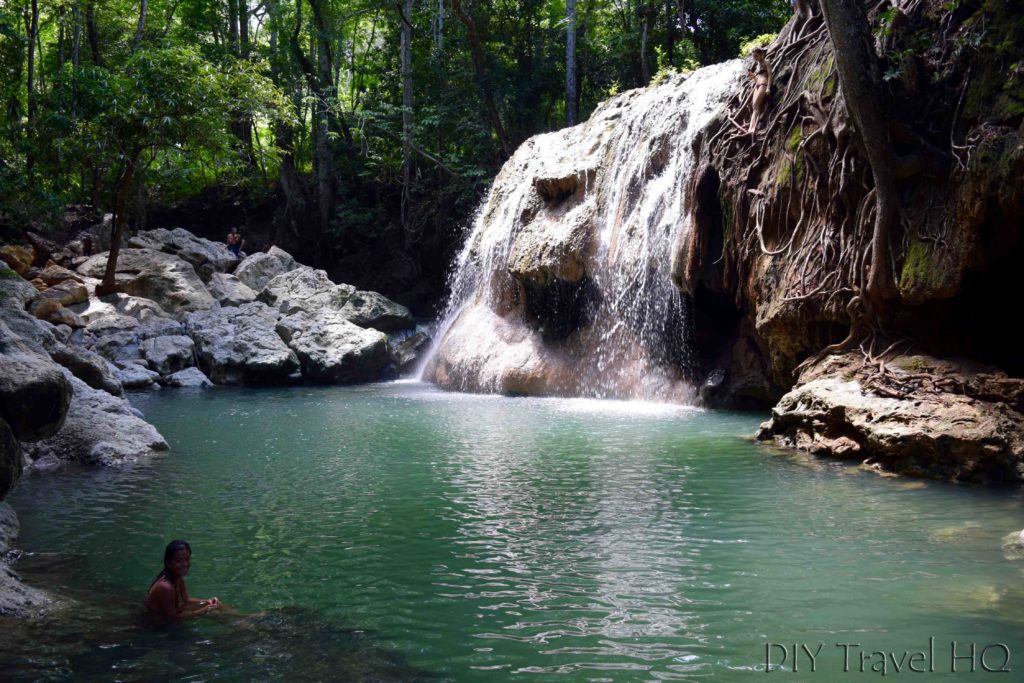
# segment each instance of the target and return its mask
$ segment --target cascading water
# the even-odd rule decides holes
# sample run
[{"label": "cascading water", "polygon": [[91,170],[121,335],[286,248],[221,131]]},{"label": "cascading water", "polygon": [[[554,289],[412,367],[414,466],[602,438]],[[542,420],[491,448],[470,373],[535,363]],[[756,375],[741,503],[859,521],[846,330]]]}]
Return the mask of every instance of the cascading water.
[{"label": "cascading water", "polygon": [[687,192],[693,172],[692,144],[703,126],[721,111],[740,83],[741,63],[737,60],[671,78],[659,86],[626,92],[602,104],[585,124],[528,139],[503,167],[475,220],[474,228],[452,271],[450,301],[437,335],[439,340],[422,373],[422,378],[452,390],[515,394],[566,395],[692,403],[695,389],[687,379],[690,351],[687,307],[670,278],[673,246],[690,228]]}]

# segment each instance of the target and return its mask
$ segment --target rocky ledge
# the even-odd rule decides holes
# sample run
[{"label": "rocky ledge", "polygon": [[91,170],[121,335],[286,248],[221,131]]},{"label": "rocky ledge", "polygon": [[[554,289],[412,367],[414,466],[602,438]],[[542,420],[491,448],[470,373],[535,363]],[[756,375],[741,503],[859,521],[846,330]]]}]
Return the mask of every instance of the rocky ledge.
[{"label": "rocky ledge", "polygon": [[[0,502],[25,471],[48,472],[68,465],[111,466],[168,450],[168,443],[123,396],[124,389],[203,388],[218,384],[347,383],[385,379],[412,365],[428,339],[406,308],[379,294],[330,281],[325,272],[299,264],[287,253],[275,248],[238,260],[222,245],[196,237],[184,229],[146,231],[132,237],[121,252],[116,269],[117,293],[97,298],[95,290],[105,269],[108,253],[85,255],[89,244],[103,246],[110,221],[104,221],[63,247],[40,252],[29,246],[0,246]],[[17,520],[9,506],[0,503],[0,614],[26,615],[53,601],[49,596],[21,584],[10,566],[9,547],[17,535]]]},{"label": "rocky ledge", "polygon": [[995,368],[967,361],[942,360],[925,355],[895,355],[882,363],[870,361],[859,353],[829,356],[803,370],[796,385],[773,409],[771,419],[761,425],[757,438],[824,456],[862,461],[873,468],[915,476],[981,483],[1018,482],[1024,480],[1024,380],[1010,377]]}]

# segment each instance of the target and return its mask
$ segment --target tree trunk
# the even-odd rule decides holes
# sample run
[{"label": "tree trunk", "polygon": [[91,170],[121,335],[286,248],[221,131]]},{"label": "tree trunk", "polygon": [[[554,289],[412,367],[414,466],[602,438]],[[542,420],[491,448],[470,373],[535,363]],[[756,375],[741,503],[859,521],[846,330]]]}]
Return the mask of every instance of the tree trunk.
[{"label": "tree trunk", "polygon": [[136,52],[141,44],[144,34],[148,4],[148,0],[140,0],[140,7],[139,16],[137,24],[137,28],[132,45],[132,52]]},{"label": "tree trunk", "polygon": [[892,293],[892,284],[889,268],[889,236],[899,210],[894,169],[894,154],[885,117],[888,108],[869,25],[862,0],[821,0],[821,6],[831,41],[841,89],[847,107],[867,154],[875,185],[876,213],[871,242],[871,264],[865,288],[868,299],[877,304]]},{"label": "tree trunk", "polygon": [[115,275],[121,242],[122,242],[127,221],[127,206],[136,167],[141,151],[136,149],[131,154],[121,175],[118,179],[116,193],[113,231],[111,239],[111,244],[106,267],[102,281],[96,288],[96,296],[102,296],[116,292]]},{"label": "tree trunk", "polygon": [[103,62],[99,48],[99,42],[95,6],[95,0],[87,0],[86,11],[86,21],[87,35],[93,63],[97,66],[103,66]]},{"label": "tree trunk", "polygon": [[641,22],[640,50],[641,86],[647,86],[651,79],[651,71],[649,57],[649,40],[652,18],[654,13],[652,4],[649,2],[641,6],[641,10],[642,15]]},{"label": "tree trunk", "polygon": [[572,126],[576,124],[578,119],[577,104],[576,42],[576,0],[567,0],[566,8],[567,16],[566,49],[566,87],[565,94],[566,126]]},{"label": "tree trunk", "polygon": [[413,101],[412,55],[411,51],[412,35],[412,18],[413,4],[412,0],[404,0],[404,6],[401,10],[400,51],[400,59],[403,99],[402,124],[402,148],[403,152],[402,175],[401,218],[403,227],[407,228],[407,222],[409,191],[412,173],[412,133],[413,119],[412,115]]},{"label": "tree trunk", "polygon": [[72,15],[73,23],[72,36],[71,59],[73,66],[77,68],[80,62],[81,30],[81,13],[77,6],[73,10]]},{"label": "tree trunk", "polygon": [[237,57],[240,53],[239,48],[239,15],[238,11],[237,0],[227,0],[228,20],[227,32],[229,37],[231,53]]},{"label": "tree trunk", "polygon": [[28,120],[30,125],[36,112],[35,75],[35,51],[37,39],[39,14],[38,9],[38,0],[30,0],[30,12],[27,29],[28,36],[27,45],[27,104]]},{"label": "tree trunk", "polygon": [[674,61],[675,24],[675,18],[672,4],[673,0],[665,0],[666,32],[666,54],[669,66],[674,66]]},{"label": "tree trunk", "polygon": [[467,30],[467,36],[470,43],[473,63],[475,72],[478,79],[486,108],[490,117],[503,154],[505,158],[509,157],[512,151],[494,99],[487,84],[485,71],[486,57],[483,47],[475,22],[465,11],[460,0],[452,0],[452,6],[460,20],[465,26]]}]

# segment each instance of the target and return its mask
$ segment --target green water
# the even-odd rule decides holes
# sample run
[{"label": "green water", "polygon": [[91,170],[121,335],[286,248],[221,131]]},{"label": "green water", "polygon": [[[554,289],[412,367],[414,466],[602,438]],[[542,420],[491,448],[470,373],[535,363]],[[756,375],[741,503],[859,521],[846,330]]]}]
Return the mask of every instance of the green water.
[{"label": "green water", "polygon": [[[1024,563],[1003,557],[1001,536],[1024,525],[1021,493],[881,478],[841,464],[782,454],[750,442],[758,418],[647,404],[456,395],[413,382],[358,387],[156,392],[131,399],[173,444],[170,454],[124,468],[25,477],[9,500],[22,521],[22,574],[39,584],[56,585],[79,602],[45,622],[27,625],[0,620],[0,678],[63,680],[369,680],[542,681],[738,680],[764,676],[766,642],[822,646],[814,675],[803,653],[798,674],[772,674],[788,680],[832,680],[843,673],[842,643],[859,643],[861,651],[926,651],[933,637],[935,675],[950,670],[950,645],[1006,643],[1015,674],[975,674],[1006,681],[1024,671]],[[187,538],[195,550],[188,585],[193,596],[216,596],[251,617],[192,620],[173,629],[155,629],[138,618],[138,606],[170,539]],[[850,676],[859,678],[859,650],[850,648]]]}]

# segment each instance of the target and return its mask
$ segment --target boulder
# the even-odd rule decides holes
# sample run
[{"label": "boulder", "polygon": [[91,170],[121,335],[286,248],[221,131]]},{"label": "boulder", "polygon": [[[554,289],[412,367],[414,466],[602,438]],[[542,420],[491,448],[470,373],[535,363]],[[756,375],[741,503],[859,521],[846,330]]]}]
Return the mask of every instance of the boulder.
[{"label": "boulder", "polygon": [[227,249],[225,244],[201,238],[182,228],[170,230],[160,228],[139,233],[128,240],[128,246],[134,248],[150,249],[173,255],[191,264],[203,281],[209,281],[209,277],[203,277],[204,273],[208,274],[229,272],[237,266],[240,261]]},{"label": "boulder", "polygon": [[182,325],[173,319],[150,316],[140,320],[130,316],[115,313],[95,320],[85,328],[81,343],[113,362],[133,360],[142,357],[141,343],[145,340],[156,337],[181,335],[183,331]]},{"label": "boulder", "polygon": [[[217,305],[191,265],[180,258],[151,249],[124,249],[119,254],[115,278],[118,290],[127,294],[153,300],[163,309],[173,315],[182,315],[189,312],[211,308]],[[94,278],[101,278],[106,267],[107,253],[102,253],[88,259],[77,269],[80,274]]]},{"label": "boulder", "polygon": [[257,292],[261,291],[268,282],[276,276],[296,268],[297,264],[291,255],[275,246],[270,248],[268,252],[251,254],[240,262],[233,274],[244,284]]},{"label": "boulder", "polygon": [[5,245],[0,247],[0,260],[6,263],[9,267],[20,275],[24,275],[31,266],[35,258],[34,250],[30,247],[18,245]]},{"label": "boulder", "polygon": [[385,332],[390,332],[415,327],[415,321],[408,308],[394,302],[378,293],[370,291],[354,291],[347,299],[341,311],[342,315],[351,322],[361,327],[369,327]]},{"label": "boulder", "polygon": [[[18,340],[30,351],[41,354],[51,352],[57,344],[56,328],[52,325],[38,319],[27,312],[21,310],[0,308],[0,319],[5,325],[9,338]],[[0,337],[4,336],[0,332]]]},{"label": "boulder", "polygon": [[233,275],[224,273],[214,273],[207,285],[212,296],[223,306],[239,306],[256,300],[257,293]]},{"label": "boulder", "polygon": [[8,503],[0,503],[0,556],[3,556],[6,552],[12,548],[19,534],[20,526],[18,519],[14,511]]},{"label": "boulder", "polygon": [[[797,386],[783,397],[773,410],[771,419],[762,425],[757,438],[831,457],[862,460],[897,473],[962,481],[996,482],[1024,480],[1024,417],[1002,401],[992,403],[960,393],[940,389],[970,385],[972,372],[952,373],[949,361],[915,365],[915,372],[902,371],[898,358],[886,363],[894,378],[907,377],[901,389],[880,391],[872,379],[878,365],[867,368],[859,355],[830,356],[804,371]],[[933,378],[953,381],[934,383],[920,379],[932,373]],[[947,368],[941,376],[933,369],[940,366]]]},{"label": "boulder", "polygon": [[418,331],[413,334],[397,342],[391,341],[393,358],[401,373],[412,371],[423,353],[430,348],[431,337],[426,332]]},{"label": "boulder", "polygon": [[84,284],[75,280],[66,280],[51,286],[44,285],[45,289],[41,290],[38,299],[55,301],[63,306],[68,306],[85,302],[89,299],[89,294],[87,289]]},{"label": "boulder", "polygon": [[38,298],[30,304],[29,311],[36,318],[55,325],[66,325],[74,329],[80,328],[85,326],[85,322],[72,311],[64,307],[59,301],[45,298]]},{"label": "boulder", "polygon": [[58,344],[54,350],[50,353],[51,359],[68,369],[74,375],[93,388],[105,391],[115,396],[119,396],[123,394],[122,382],[118,379],[116,369],[104,358],[88,349]]},{"label": "boulder", "polygon": [[178,388],[201,388],[212,387],[213,383],[198,369],[194,367],[190,367],[167,376],[160,381],[164,386]]},{"label": "boulder", "polygon": [[73,271],[55,264],[49,265],[39,273],[38,278],[48,286],[53,286],[69,280],[83,283],[83,278]]},{"label": "boulder", "polygon": [[356,290],[350,285],[333,283],[324,272],[303,265],[272,278],[259,293],[258,299],[283,314],[288,315],[301,311],[312,313],[322,309],[329,309],[340,311]]},{"label": "boulder", "polygon": [[53,601],[41,591],[24,585],[2,557],[14,544],[19,532],[19,524],[13,509],[6,503],[0,503],[0,616],[9,617],[24,617],[36,612]]},{"label": "boulder", "polygon": [[386,336],[379,331],[363,329],[350,322],[338,311],[323,309],[313,314],[300,312],[287,317],[277,323],[277,331],[299,358],[304,378],[317,382],[344,383],[376,380],[380,378],[383,371],[391,362]]},{"label": "boulder", "polygon": [[185,324],[187,332],[194,340],[199,368],[217,384],[272,384],[288,382],[298,379],[299,362],[295,354],[282,340],[274,330],[278,314],[261,302],[254,302],[237,307],[228,307],[188,314]]},{"label": "boulder", "polygon": [[115,372],[124,389],[147,389],[160,379],[160,374],[148,369],[142,365],[130,364],[126,364],[124,367],[120,368]]},{"label": "boulder", "polygon": [[[10,428],[4,420],[0,418],[0,501],[4,498],[20,477],[22,470],[22,454],[19,445]],[[2,521],[0,519],[0,555],[6,550],[3,536]]]},{"label": "boulder", "polygon": [[29,304],[38,297],[38,292],[33,286],[14,271],[0,265],[0,309],[25,310]]},{"label": "boulder", "polygon": [[30,350],[14,335],[4,322],[0,321],[0,379],[0,419],[4,420],[19,441],[30,441],[48,436],[59,430],[64,422],[71,396],[71,386],[58,366],[48,358]]},{"label": "boulder", "polygon": [[31,461],[55,456],[59,461],[96,465],[112,465],[168,449],[168,444],[152,425],[139,418],[126,399],[112,396],[107,392],[93,389],[65,370],[65,376],[73,388],[73,395],[63,427],[54,436],[23,446]]},{"label": "boulder", "polygon": [[183,335],[153,337],[143,340],[140,345],[141,356],[149,362],[149,367],[161,374],[171,374],[193,365],[195,346],[193,341],[190,337]]},{"label": "boulder", "polygon": [[78,314],[88,325],[102,318],[117,315],[129,316],[141,321],[154,317],[167,319],[171,317],[161,306],[152,300],[121,293],[116,293],[100,297],[93,297],[83,304],[74,305],[69,308]]}]

